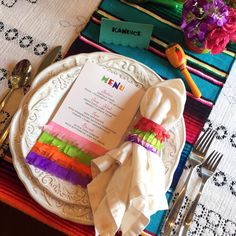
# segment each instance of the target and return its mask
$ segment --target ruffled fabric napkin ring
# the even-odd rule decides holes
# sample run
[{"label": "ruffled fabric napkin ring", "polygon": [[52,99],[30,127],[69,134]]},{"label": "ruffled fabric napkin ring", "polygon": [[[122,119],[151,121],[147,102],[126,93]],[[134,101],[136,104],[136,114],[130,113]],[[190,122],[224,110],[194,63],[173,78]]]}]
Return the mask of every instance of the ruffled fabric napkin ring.
[{"label": "ruffled fabric napkin ring", "polygon": [[126,139],[126,141],[128,141],[136,143],[142,146],[148,150],[157,154],[163,149],[164,145],[164,143],[170,136],[164,128],[160,125],[151,120],[144,117],[142,117],[130,132]]}]

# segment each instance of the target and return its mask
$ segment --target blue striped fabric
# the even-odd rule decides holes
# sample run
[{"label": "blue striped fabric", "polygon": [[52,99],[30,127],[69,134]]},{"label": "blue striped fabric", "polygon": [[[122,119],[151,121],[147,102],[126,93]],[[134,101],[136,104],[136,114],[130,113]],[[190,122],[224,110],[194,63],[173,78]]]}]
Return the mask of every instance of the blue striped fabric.
[{"label": "blue striped fabric", "polygon": [[[131,57],[145,64],[155,71],[164,78],[174,78],[181,77],[179,71],[173,69],[167,60],[157,56],[153,53],[148,50],[141,49],[128,47],[119,45],[109,44],[103,43],[104,46],[113,51],[122,55]],[[201,89],[202,94],[204,98],[211,101],[215,101],[218,95],[221,88],[212,84],[205,80],[194,74],[192,76],[193,78]],[[83,32],[83,36],[93,41],[98,42],[100,26],[95,23],[91,21]]]},{"label": "blue striped fabric", "polygon": [[[193,144],[196,140],[213,107],[230,71],[232,65],[235,59],[236,48],[235,44],[229,44],[226,50],[222,53],[217,55],[205,54],[197,54],[190,51],[185,47],[182,30],[180,30],[181,10],[174,11],[167,8],[161,7],[151,3],[147,3],[138,5],[116,0],[103,0],[97,10],[93,15],[81,35],[74,43],[68,53],[70,55],[85,52],[90,52],[99,51],[101,46],[110,51],[133,58],[145,64],[151,68],[164,79],[168,79],[181,77],[181,74],[170,65],[164,54],[165,49],[169,43],[177,42],[183,47],[188,57],[188,61],[189,69],[193,78],[199,87],[202,93],[202,99],[196,100],[188,93],[187,101],[185,107],[184,116],[186,127],[186,135],[187,139],[184,148],[182,152],[180,161],[175,173],[172,185],[166,195],[170,202],[172,194],[177,184]],[[154,24],[154,29],[150,45],[147,50],[103,43],[99,44],[100,21],[102,17],[127,21]],[[159,235],[160,229],[163,223],[166,212],[162,211],[152,216],[151,221],[145,231],[151,235]],[[187,90],[190,91],[187,85],[186,86]]]}]

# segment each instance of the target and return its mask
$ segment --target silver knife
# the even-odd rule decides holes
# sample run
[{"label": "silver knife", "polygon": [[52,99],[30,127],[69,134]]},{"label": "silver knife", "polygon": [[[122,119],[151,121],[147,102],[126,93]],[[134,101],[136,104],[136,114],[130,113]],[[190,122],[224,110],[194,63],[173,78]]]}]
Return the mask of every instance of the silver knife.
[{"label": "silver knife", "polygon": [[[54,48],[48,53],[39,66],[37,71],[35,75],[35,76],[41,72],[44,69],[50,65],[53,64],[60,54],[61,52],[62,46],[57,46]],[[5,141],[8,136],[10,130],[10,126],[12,118],[15,115],[13,114],[8,121],[4,128],[0,133],[0,148],[1,148]],[[32,83],[32,80],[31,81]]]},{"label": "silver knife", "polygon": [[57,46],[54,48],[48,53],[39,66],[37,71],[35,75],[35,76],[40,73],[43,69],[47,68],[49,65],[53,64],[61,53],[62,46]]}]

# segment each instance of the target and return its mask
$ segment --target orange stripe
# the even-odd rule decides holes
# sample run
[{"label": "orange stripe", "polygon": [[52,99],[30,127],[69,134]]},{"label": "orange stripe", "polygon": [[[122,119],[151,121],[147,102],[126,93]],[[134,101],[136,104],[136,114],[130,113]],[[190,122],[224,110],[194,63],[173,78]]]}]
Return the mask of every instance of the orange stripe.
[{"label": "orange stripe", "polygon": [[71,158],[65,154],[59,151],[59,149],[55,146],[48,145],[37,141],[34,146],[33,145],[32,151],[57,163],[62,166],[83,174],[89,175],[91,178],[91,168],[88,166],[84,165],[84,164],[79,162],[77,159]]}]

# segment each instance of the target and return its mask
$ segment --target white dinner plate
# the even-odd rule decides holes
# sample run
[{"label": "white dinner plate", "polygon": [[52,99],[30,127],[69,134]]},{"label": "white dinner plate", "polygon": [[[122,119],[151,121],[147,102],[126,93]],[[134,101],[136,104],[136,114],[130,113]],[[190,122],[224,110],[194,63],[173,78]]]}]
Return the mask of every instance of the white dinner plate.
[{"label": "white dinner plate", "polygon": [[[146,89],[152,85],[163,81],[154,71],[142,64],[132,59],[117,54],[100,52],[87,54],[81,54],[69,57],[52,65],[40,73],[35,79],[30,91],[26,95],[23,100],[19,109],[13,119],[10,132],[10,147],[13,158],[13,163],[19,177],[32,197],[41,205],[46,209],[65,219],[82,224],[93,225],[93,219],[86,189],[76,185],[71,184],[25,163],[25,158],[39,136],[43,127],[50,119],[70,87],[80,72],[84,64],[88,61],[98,64],[115,74],[139,87]],[[184,119],[183,118],[169,131],[170,137],[166,143],[163,152],[163,160],[166,170],[166,190],[170,187],[175,169],[176,169],[185,140],[185,130]]]}]

